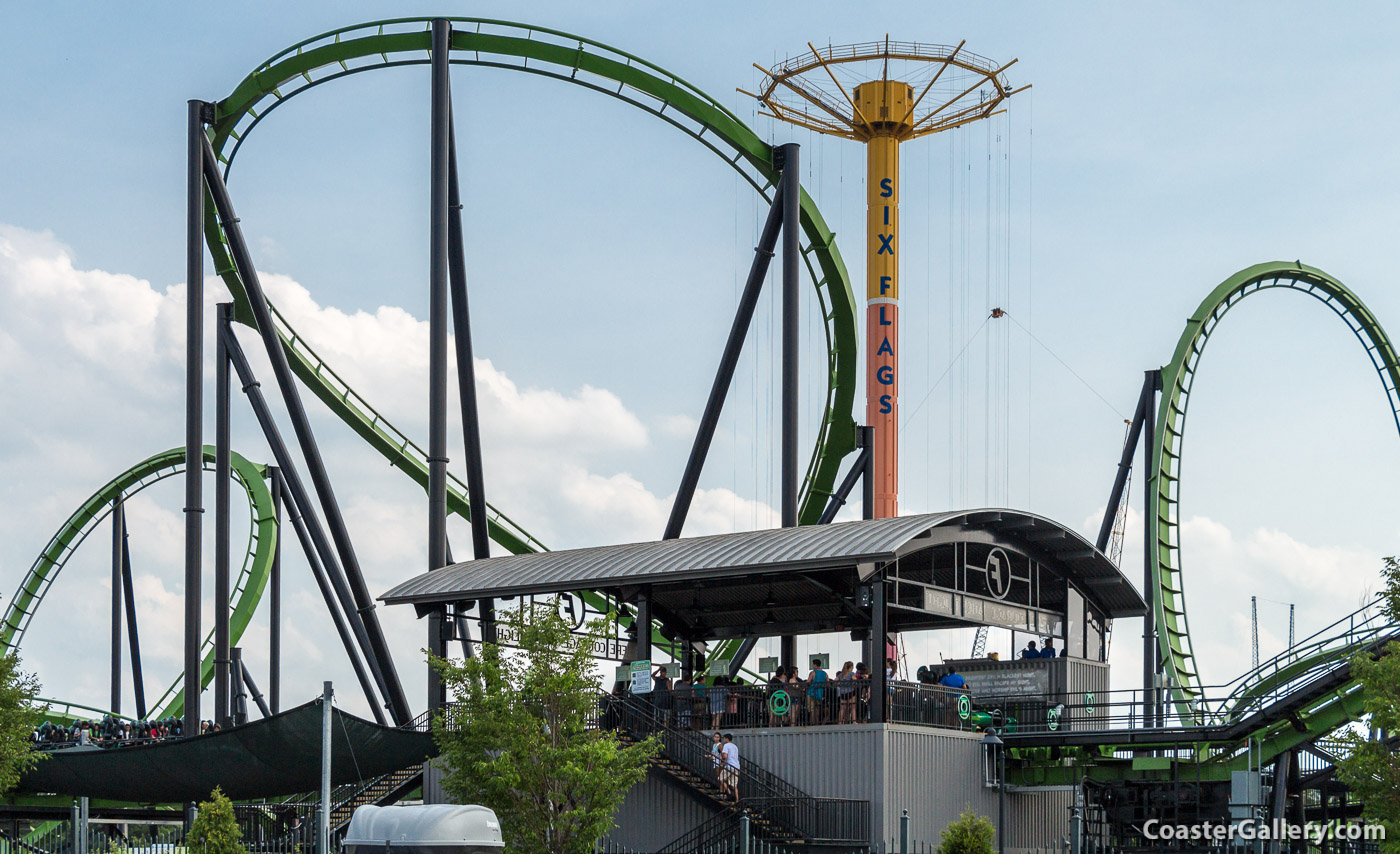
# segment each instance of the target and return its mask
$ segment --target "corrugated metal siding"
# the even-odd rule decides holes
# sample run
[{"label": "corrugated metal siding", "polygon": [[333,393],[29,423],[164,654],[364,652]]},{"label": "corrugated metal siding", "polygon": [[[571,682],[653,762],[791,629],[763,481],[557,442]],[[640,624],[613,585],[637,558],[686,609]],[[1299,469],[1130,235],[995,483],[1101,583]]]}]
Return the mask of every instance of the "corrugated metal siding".
[{"label": "corrugated metal siding", "polygon": [[[1107,725],[1109,710],[1107,703],[1110,698],[1109,664],[1071,658],[1067,660],[1065,703],[1071,707],[1071,719],[1068,723],[1070,729],[1101,729]],[[1086,696],[1091,692],[1095,698],[1092,714],[1088,710]]]},{"label": "corrugated metal siding", "polygon": [[502,593],[563,586],[605,586],[622,581],[661,576],[684,577],[687,572],[801,565],[844,564],[859,560],[892,558],[896,549],[925,531],[958,515],[944,513],[746,532],[481,559],[457,564],[417,576],[391,589],[381,599],[390,603],[474,597],[479,591]]},{"label": "corrugated metal siding", "polygon": [[718,810],[705,805],[689,790],[664,772],[651,768],[642,782],[632,788],[614,816],[614,828],[606,835],[609,840],[636,851],[657,851],[716,814]]}]

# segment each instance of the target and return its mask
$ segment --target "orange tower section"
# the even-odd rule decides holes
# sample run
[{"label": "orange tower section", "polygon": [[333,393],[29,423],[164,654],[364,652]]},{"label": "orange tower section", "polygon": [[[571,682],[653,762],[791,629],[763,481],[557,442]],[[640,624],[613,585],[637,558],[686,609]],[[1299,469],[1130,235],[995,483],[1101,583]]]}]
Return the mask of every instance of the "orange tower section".
[{"label": "orange tower section", "polygon": [[995,114],[1005,99],[1030,87],[1011,88],[1004,73],[1016,60],[1001,66],[956,46],[895,42],[886,37],[885,41],[817,48],[809,43],[810,52],[761,71],[766,75],[759,94],[747,93],[761,101],[771,117],[813,130],[866,143],[867,155],[866,189],[867,201],[866,266],[867,315],[866,338],[866,423],[874,428],[874,517],[885,518],[898,515],[900,360],[899,300],[900,296],[899,159],[901,142],[967,124]]}]

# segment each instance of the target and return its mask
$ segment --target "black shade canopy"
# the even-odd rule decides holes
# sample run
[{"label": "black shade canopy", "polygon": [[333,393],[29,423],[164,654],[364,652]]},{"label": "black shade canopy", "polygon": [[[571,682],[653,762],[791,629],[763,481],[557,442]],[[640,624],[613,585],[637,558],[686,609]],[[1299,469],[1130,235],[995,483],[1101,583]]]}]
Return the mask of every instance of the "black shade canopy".
[{"label": "black shade canopy", "polygon": [[[53,750],[22,777],[19,787],[24,792],[79,796],[145,803],[179,803],[206,800],[216,785],[231,799],[255,799],[314,791],[320,787],[322,708],[319,699],[266,719],[207,735],[129,747],[109,748],[84,747]],[[430,733],[380,726],[333,708],[332,731],[332,782],[336,785],[369,779],[419,763],[437,752]]]}]

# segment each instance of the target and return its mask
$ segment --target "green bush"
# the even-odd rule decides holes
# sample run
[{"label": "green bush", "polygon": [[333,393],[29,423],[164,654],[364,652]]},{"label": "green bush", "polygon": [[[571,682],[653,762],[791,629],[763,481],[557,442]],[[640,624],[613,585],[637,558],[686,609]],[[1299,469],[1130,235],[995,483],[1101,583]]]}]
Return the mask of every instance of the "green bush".
[{"label": "green bush", "polygon": [[938,849],[938,854],[992,854],[995,829],[990,820],[974,813],[968,804],[957,820],[950,824],[944,829]]},{"label": "green bush", "polygon": [[186,838],[186,849],[193,854],[247,854],[245,847],[241,844],[241,833],[236,820],[231,802],[217,786],[208,800],[199,804],[197,815]]}]

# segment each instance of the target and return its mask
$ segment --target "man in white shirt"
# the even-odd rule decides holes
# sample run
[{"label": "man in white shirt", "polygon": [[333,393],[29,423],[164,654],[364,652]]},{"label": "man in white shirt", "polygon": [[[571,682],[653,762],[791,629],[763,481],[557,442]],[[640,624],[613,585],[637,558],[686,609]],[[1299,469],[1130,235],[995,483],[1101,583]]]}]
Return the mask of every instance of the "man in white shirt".
[{"label": "man in white shirt", "polygon": [[732,742],[732,734],[726,732],[723,736],[722,756],[724,763],[721,769],[720,777],[722,788],[730,794],[737,803],[739,796],[738,782],[739,784],[740,761],[738,747]]}]

